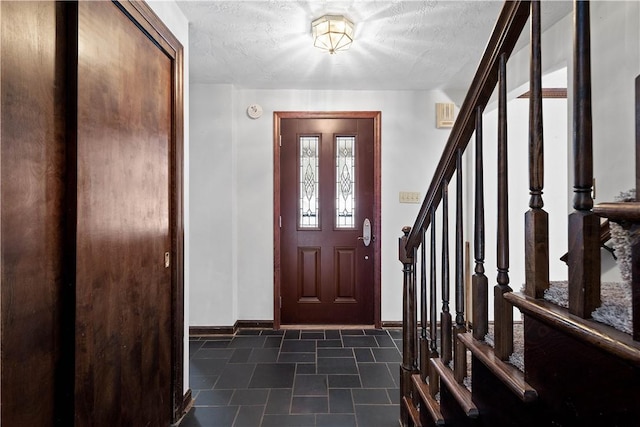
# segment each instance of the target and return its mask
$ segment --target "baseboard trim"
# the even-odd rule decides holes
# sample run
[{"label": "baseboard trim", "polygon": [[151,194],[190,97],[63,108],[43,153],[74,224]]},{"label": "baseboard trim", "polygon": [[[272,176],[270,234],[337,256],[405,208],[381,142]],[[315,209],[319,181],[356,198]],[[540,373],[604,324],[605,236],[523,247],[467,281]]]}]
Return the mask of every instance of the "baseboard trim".
[{"label": "baseboard trim", "polygon": [[240,329],[273,329],[273,321],[267,320],[237,320],[233,326],[189,326],[189,335],[192,336],[225,335],[233,335]]},{"label": "baseboard trim", "polygon": [[235,322],[234,328],[237,332],[238,329],[273,329],[274,323],[273,321],[265,320],[239,320]]},{"label": "baseboard trim", "polygon": [[[273,329],[275,323],[270,320],[237,320],[233,326],[189,326],[189,336],[229,335],[234,335],[239,329]],[[382,323],[382,328],[402,328],[402,321],[386,321]],[[321,327],[318,325],[310,325],[306,326],[296,325],[281,325],[283,329],[289,329],[294,326],[297,329],[303,329],[307,327],[311,329]],[[373,326],[367,325],[355,325],[356,328],[367,328]],[[336,325],[322,325],[322,328],[336,327]],[[339,325],[340,328],[350,328],[350,325]]]},{"label": "baseboard trim", "polygon": [[402,321],[383,321],[382,324],[382,328],[401,328],[402,326]]},{"label": "baseboard trim", "polygon": [[190,326],[189,329],[189,336],[197,336],[220,335],[234,335],[235,331],[233,326]]},{"label": "baseboard trim", "polygon": [[192,390],[189,388],[186,392],[183,397],[183,401],[178,409],[176,416],[177,420],[172,424],[171,423],[171,427],[176,427],[180,425],[186,415],[192,408],[195,402],[192,396]]}]

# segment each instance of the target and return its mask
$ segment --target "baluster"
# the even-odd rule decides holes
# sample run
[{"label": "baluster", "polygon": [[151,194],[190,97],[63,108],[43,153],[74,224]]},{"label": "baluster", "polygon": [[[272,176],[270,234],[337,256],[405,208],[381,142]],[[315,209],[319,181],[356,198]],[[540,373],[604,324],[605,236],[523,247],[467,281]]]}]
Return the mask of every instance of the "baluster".
[{"label": "baluster", "polygon": [[530,209],[525,215],[525,260],[526,266],[525,289],[526,295],[535,298],[543,298],[544,292],[549,286],[549,257],[548,214],[542,209],[544,205],[542,196],[544,178],[542,86],[541,79],[541,37],[540,0],[534,0],[531,4],[531,33],[530,84],[529,127],[529,165]]},{"label": "baluster", "polygon": [[[417,372],[415,350],[416,352],[416,302],[414,268],[414,250],[410,255],[407,253],[406,246],[411,227],[405,226],[402,230],[404,234],[399,240],[399,259],[403,266],[403,361],[400,367],[400,383],[401,396],[411,400],[411,389],[412,391],[411,375]],[[405,405],[400,405],[401,409],[401,421],[403,426],[408,426],[410,422],[410,417]]]},{"label": "baluster", "polygon": [[[632,319],[633,339],[640,342],[640,243],[636,243],[632,249]],[[636,147],[640,147],[640,74],[635,81],[636,121]],[[640,172],[640,149],[636,148],[636,201],[640,201]]]},{"label": "baluster", "polygon": [[445,179],[442,186],[442,213],[443,217],[442,234],[442,301],[441,326],[441,357],[445,365],[451,361],[452,357],[452,318],[449,307],[450,288],[449,275],[449,248],[448,225],[448,181]]},{"label": "baluster", "polygon": [[429,341],[427,337],[428,310],[427,305],[427,287],[426,256],[426,230],[422,228],[421,261],[421,285],[420,289],[421,295],[421,326],[420,349],[420,371],[422,380],[425,381],[428,376],[429,364]]},{"label": "baluster", "polygon": [[569,274],[569,312],[583,318],[589,318],[593,310],[600,305],[600,253],[599,249],[600,229],[600,219],[592,212],[593,202],[591,195],[593,179],[592,124],[591,100],[589,1],[574,1],[574,63],[573,132],[574,170],[574,195],[573,204],[574,210],[569,216],[569,250],[568,254]]},{"label": "baluster", "polygon": [[[429,296],[430,300],[430,351],[429,358],[438,358],[437,343],[437,325],[436,268],[436,221],[435,208],[432,208],[430,214],[430,225],[431,229],[430,242],[430,292]],[[429,390],[431,395],[434,396],[439,392],[439,380],[435,369],[429,369]]]},{"label": "baluster", "polygon": [[498,204],[497,219],[498,223],[497,242],[497,284],[494,289],[495,346],[495,355],[502,360],[507,360],[513,351],[513,308],[503,297],[505,293],[510,292],[508,271],[509,265],[509,233],[508,210],[508,175],[507,152],[507,116],[506,93],[507,89],[506,80],[506,55],[502,54],[499,61],[499,94],[498,107],[499,111],[498,124]]},{"label": "baluster", "polygon": [[464,253],[463,230],[463,195],[462,150],[458,150],[456,158],[456,269],[456,287],[455,291],[456,297],[456,321],[454,337],[455,341],[454,370],[456,380],[461,384],[466,374],[466,349],[463,343],[457,339],[458,334],[462,334],[466,332],[466,328],[464,314],[464,297],[465,293],[464,284]]},{"label": "baluster", "polygon": [[475,208],[474,241],[475,273],[472,279],[473,302],[474,306],[473,315],[473,335],[475,339],[483,340],[488,331],[488,279],[485,274],[484,262],[485,238],[484,205],[483,174],[483,109],[479,106],[476,110],[476,116],[475,137],[476,141],[475,178]]}]

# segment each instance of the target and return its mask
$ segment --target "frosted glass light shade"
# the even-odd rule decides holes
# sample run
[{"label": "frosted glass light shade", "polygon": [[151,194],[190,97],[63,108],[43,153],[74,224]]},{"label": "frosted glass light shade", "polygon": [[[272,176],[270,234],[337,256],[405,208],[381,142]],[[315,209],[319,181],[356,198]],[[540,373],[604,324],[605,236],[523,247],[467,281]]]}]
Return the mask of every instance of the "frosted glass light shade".
[{"label": "frosted glass light shade", "polygon": [[341,15],[326,15],[317,19],[312,22],[312,33],[315,47],[325,50],[332,54],[342,50],[348,50],[353,40],[354,28],[353,23]]}]

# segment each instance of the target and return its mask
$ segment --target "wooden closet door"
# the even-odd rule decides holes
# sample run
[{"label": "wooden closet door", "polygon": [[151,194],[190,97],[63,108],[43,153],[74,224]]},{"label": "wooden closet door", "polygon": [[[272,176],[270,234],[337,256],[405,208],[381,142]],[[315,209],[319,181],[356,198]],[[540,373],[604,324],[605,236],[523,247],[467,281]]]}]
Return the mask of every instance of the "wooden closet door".
[{"label": "wooden closet door", "polygon": [[165,263],[165,253],[171,252],[170,229],[170,158],[172,127],[172,62],[113,2],[80,2],[78,27],[77,232],[75,426],[167,426],[171,420],[171,269]]},{"label": "wooden closet door", "polygon": [[56,74],[63,75],[66,71],[57,64],[65,62],[65,44],[61,34],[57,38],[56,16],[65,5],[51,2],[4,2],[0,3],[1,55],[1,100],[0,233],[1,347],[0,426],[52,426],[64,410],[62,401],[70,397],[62,390],[64,369],[60,369],[61,327],[62,311],[60,297],[63,287],[63,258],[64,225],[63,210],[65,188],[64,177],[65,149],[64,126],[65,84],[56,84]]}]

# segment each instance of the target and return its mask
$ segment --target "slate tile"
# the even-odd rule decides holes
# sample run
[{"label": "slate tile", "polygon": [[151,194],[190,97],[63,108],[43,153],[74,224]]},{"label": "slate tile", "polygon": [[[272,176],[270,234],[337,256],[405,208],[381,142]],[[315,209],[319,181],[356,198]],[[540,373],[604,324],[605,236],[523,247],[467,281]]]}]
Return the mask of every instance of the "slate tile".
[{"label": "slate tile", "polygon": [[365,335],[382,336],[389,336],[388,332],[384,329],[368,329],[364,331]]},{"label": "slate tile", "polygon": [[358,374],[358,370],[354,358],[317,358],[317,370],[318,374]]},{"label": "slate tile", "polygon": [[277,363],[273,364],[267,363],[260,363],[256,365],[254,374],[249,384],[249,388],[292,388],[295,374],[295,364],[291,363]]},{"label": "slate tile", "polygon": [[202,390],[197,396],[195,400],[195,406],[228,406],[234,391],[232,390]]},{"label": "slate tile", "polygon": [[360,389],[353,389],[352,391],[353,401],[355,405],[362,404],[391,404],[386,389],[366,389],[362,388]]},{"label": "slate tile", "polygon": [[402,357],[399,351],[395,347],[391,348],[375,348],[371,349],[374,356],[376,362],[396,362],[400,363],[402,361]]},{"label": "slate tile", "polygon": [[354,348],[353,350],[355,354],[356,360],[359,362],[375,362],[375,360],[372,353],[370,348]]},{"label": "slate tile", "polygon": [[354,414],[316,414],[316,427],[357,427],[356,419]]},{"label": "slate tile", "polygon": [[343,347],[342,340],[340,339],[332,339],[330,340],[318,340],[317,343],[317,348],[329,348],[327,347],[335,348],[339,348]]},{"label": "slate tile", "polygon": [[250,348],[263,347],[264,343],[265,343],[266,337],[262,336],[237,336],[232,339],[233,340],[229,343],[228,348]]},{"label": "slate tile", "polygon": [[219,375],[227,364],[227,359],[192,359],[190,362],[190,375],[200,375],[204,376],[213,375]]},{"label": "slate tile", "polygon": [[303,331],[302,330],[300,339],[305,340],[324,340],[325,336],[324,332],[309,332]]},{"label": "slate tile", "polygon": [[260,426],[264,410],[264,406],[240,406],[233,427],[256,427]]},{"label": "slate tile", "polygon": [[391,427],[397,427],[400,414],[398,405],[355,405],[356,419],[359,427],[360,426]]},{"label": "slate tile", "polygon": [[304,397],[292,396],[291,414],[305,414],[328,413],[328,397]]},{"label": "slate tile", "polygon": [[329,388],[357,388],[361,387],[360,375],[328,375],[328,380]]},{"label": "slate tile", "polygon": [[332,357],[336,358],[349,357],[354,357],[353,350],[350,348],[319,348],[317,351],[317,357]]},{"label": "slate tile", "polygon": [[284,335],[284,339],[286,340],[295,339],[300,339],[300,330],[286,330]]},{"label": "slate tile", "polygon": [[216,389],[230,389],[247,388],[248,384],[251,379],[256,365],[254,364],[227,364],[220,376],[214,387]]},{"label": "slate tile", "polygon": [[375,338],[377,342],[379,347],[385,347],[396,348],[394,341],[388,336],[375,336]]},{"label": "slate tile", "polygon": [[269,389],[240,389],[234,391],[230,404],[239,406],[242,405],[266,405],[269,392]]},{"label": "slate tile", "polygon": [[269,394],[265,410],[265,414],[289,414],[291,405],[292,391],[291,389],[270,389]]},{"label": "slate tile", "polygon": [[199,375],[191,376],[190,374],[189,383],[189,387],[193,390],[208,390],[213,389],[214,385],[218,378],[218,375],[204,376],[197,376]]},{"label": "slate tile", "polygon": [[229,359],[233,354],[233,349],[229,349],[225,348],[224,349],[218,348],[202,348],[197,350],[192,357],[194,359]]},{"label": "slate tile", "polygon": [[284,336],[284,330],[277,330],[270,329],[266,330],[262,330],[261,332],[261,335],[273,336]]},{"label": "slate tile", "polygon": [[280,336],[266,336],[265,343],[264,341],[263,347],[266,348],[279,348],[281,345],[282,341],[282,337]]},{"label": "slate tile", "polygon": [[291,352],[310,353],[316,351],[316,340],[287,340],[285,339],[282,344],[280,350],[282,352]]},{"label": "slate tile", "polygon": [[273,415],[269,414],[265,414],[262,422],[261,427],[315,427],[315,414],[282,415],[280,414]]},{"label": "slate tile", "polygon": [[343,337],[349,335],[364,335],[364,331],[361,329],[342,329],[344,330],[340,330],[341,334]]},{"label": "slate tile", "polygon": [[298,363],[297,366],[296,371],[296,375],[301,375],[316,374],[316,367],[315,363]]},{"label": "slate tile", "polygon": [[204,341],[203,343],[202,348],[227,348],[230,342],[231,342],[231,338],[230,338],[226,340]]},{"label": "slate tile", "polygon": [[327,380],[326,375],[296,375],[294,383],[293,396],[327,396]]},{"label": "slate tile", "polygon": [[386,363],[359,363],[358,368],[363,388],[393,388],[397,386],[394,381]]},{"label": "slate tile", "polygon": [[391,403],[394,404],[399,405],[400,401],[400,391],[397,387],[392,389],[387,389],[387,392],[389,396],[390,400]]},{"label": "slate tile", "polygon": [[374,336],[344,336],[342,337],[344,347],[378,347],[378,344]]},{"label": "slate tile", "polygon": [[354,414],[354,409],[352,395],[352,390],[348,389],[329,389],[329,413],[347,413]]},{"label": "slate tile", "polygon": [[313,363],[316,358],[315,353],[280,353],[277,361],[280,363]]},{"label": "slate tile", "polygon": [[235,349],[232,356],[229,360],[229,363],[247,363],[252,352],[252,348],[239,348]]},{"label": "slate tile", "polygon": [[254,348],[251,353],[248,359],[248,362],[269,363],[276,362],[278,357],[279,352],[279,348]]},{"label": "slate tile", "polygon": [[238,410],[238,406],[221,406],[217,407],[196,407],[188,414],[180,425],[182,427],[232,427]]},{"label": "slate tile", "polygon": [[325,339],[328,340],[339,340],[341,339],[341,335],[339,330],[325,330]]}]

